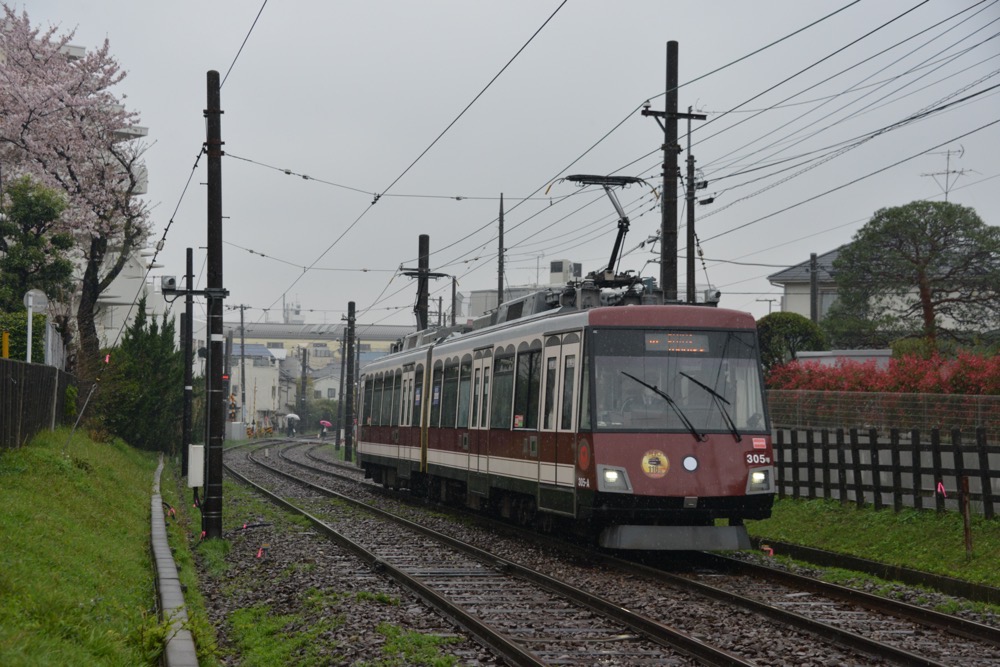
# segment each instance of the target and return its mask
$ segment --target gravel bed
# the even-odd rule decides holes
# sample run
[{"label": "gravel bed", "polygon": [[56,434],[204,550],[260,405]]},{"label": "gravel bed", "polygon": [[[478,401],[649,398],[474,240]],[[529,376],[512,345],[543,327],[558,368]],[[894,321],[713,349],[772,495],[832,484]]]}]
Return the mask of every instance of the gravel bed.
[{"label": "gravel bed", "polygon": [[310,658],[314,664],[347,665],[409,665],[432,664],[387,651],[387,634],[379,628],[393,628],[446,639],[449,643],[438,647],[439,656],[451,656],[455,664],[476,666],[503,664],[488,651],[386,577],[373,573],[365,563],[335,544],[273,511],[268,517],[254,516],[247,502],[239,497],[226,497],[225,512],[228,517],[238,517],[252,527],[228,532],[225,537],[231,548],[225,558],[227,570],[223,577],[214,577],[202,570],[200,577],[209,617],[214,626],[224,665],[243,665],[246,647],[237,644],[230,622],[234,615],[254,608],[267,610],[267,617],[295,616],[282,630],[290,635],[314,633],[291,664]]},{"label": "gravel bed", "polygon": [[[313,475],[288,464],[278,464],[297,476],[313,479],[327,487],[364,500],[489,551],[498,556],[532,568],[564,581],[683,631],[708,643],[762,664],[819,666],[836,665],[883,665],[869,656],[822,642],[813,636],[768,620],[748,611],[681,591],[651,586],[647,580],[613,571],[557,553],[546,553],[543,547],[524,543],[482,528],[473,526],[386,498],[373,489],[368,492],[354,483]],[[231,465],[254,477],[261,475],[252,464],[232,461]],[[289,452],[289,456],[306,461],[304,451],[297,449]],[[325,501],[311,501],[310,506],[317,511]],[[269,463],[279,463],[273,455]]]}]

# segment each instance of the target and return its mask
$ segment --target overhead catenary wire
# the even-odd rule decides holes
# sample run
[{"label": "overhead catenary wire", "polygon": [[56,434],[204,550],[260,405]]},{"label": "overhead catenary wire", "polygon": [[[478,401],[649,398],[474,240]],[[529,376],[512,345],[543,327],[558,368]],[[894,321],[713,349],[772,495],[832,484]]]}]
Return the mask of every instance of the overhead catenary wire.
[{"label": "overhead catenary wire", "polygon": [[352,230],[377,202],[379,198],[394,187],[440,140],[507,69],[514,61],[534,40],[562,8],[568,0],[563,0],[542,24],[517,51],[500,70],[466,106],[424,150],[380,193],[375,195],[371,203],[309,266],[302,274],[295,279],[285,292],[292,288],[316,264]]}]

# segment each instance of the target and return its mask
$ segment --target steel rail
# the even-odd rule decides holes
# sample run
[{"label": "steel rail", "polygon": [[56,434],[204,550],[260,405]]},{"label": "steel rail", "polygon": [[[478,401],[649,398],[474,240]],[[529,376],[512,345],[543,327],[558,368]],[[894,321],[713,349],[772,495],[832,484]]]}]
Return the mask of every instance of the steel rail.
[{"label": "steel rail", "polygon": [[749,667],[754,664],[734,654],[712,646],[695,637],[624,608],[619,605],[522,566],[393,514],[269,466],[249,456],[250,460],[274,473],[319,493],[359,507],[461,551],[488,564],[494,565],[553,593],[560,595],[605,617],[613,619],[649,640],[695,658],[708,665],[740,665]]},{"label": "steel rail", "polygon": [[[546,542],[551,546],[611,565],[639,576],[654,578],[665,584],[727,603],[743,607],[819,637],[836,644],[900,664],[924,667],[944,667],[944,664],[906,650],[837,627],[770,604],[647,566],[571,545],[502,523],[500,527],[521,537]],[[927,615],[924,622],[912,617],[908,620],[950,631],[928,622],[932,615]],[[308,464],[289,460],[295,466],[310,469]],[[976,640],[982,639],[979,635],[971,636],[955,632],[960,636]],[[336,474],[316,468],[311,468],[323,474]],[[429,530],[412,523],[419,530]],[[972,624],[966,628],[970,629],[980,624]],[[278,474],[293,476],[276,470]],[[404,519],[399,519],[408,524],[412,524]],[[493,525],[497,522],[486,520]],[[515,568],[521,567],[512,563]],[[448,540],[452,538],[441,536]]]}]

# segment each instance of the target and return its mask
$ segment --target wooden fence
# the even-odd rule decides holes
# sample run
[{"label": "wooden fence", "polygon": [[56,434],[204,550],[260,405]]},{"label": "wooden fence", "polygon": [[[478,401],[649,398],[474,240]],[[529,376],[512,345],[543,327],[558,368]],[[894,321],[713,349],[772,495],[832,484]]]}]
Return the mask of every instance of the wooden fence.
[{"label": "wooden fence", "polygon": [[891,429],[887,432],[872,429],[829,430],[775,429],[774,444],[778,497],[838,499],[842,504],[871,505],[878,509],[891,507],[897,512],[906,507],[921,509],[960,510],[960,492],[963,486],[963,477],[967,480],[971,510],[992,519],[1000,499],[1000,443],[987,443],[987,429],[978,427],[973,434],[957,429],[942,432],[939,428],[928,431]]},{"label": "wooden fence", "polygon": [[66,388],[75,381],[70,375],[54,367],[0,358],[0,448],[22,447],[37,433],[44,429],[51,429],[63,423],[65,416]]}]

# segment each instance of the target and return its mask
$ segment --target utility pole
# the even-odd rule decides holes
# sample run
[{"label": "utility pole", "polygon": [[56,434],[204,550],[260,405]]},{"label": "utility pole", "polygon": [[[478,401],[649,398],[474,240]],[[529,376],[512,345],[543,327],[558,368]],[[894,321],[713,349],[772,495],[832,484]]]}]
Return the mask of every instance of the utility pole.
[{"label": "utility pole", "polygon": [[[677,156],[680,151],[678,140],[677,120],[681,118],[704,119],[704,115],[678,113],[678,42],[668,40],[666,62],[666,111],[652,111],[647,104],[642,108],[642,115],[654,117],[664,132],[664,142],[662,148],[664,154],[663,171],[663,188],[661,214],[661,234],[660,283],[664,293],[664,302],[669,303],[678,301],[677,280],[677,189],[679,174]],[[694,259],[692,255],[689,262],[693,274]],[[689,229],[689,234],[693,236],[693,226]]]},{"label": "utility pole", "polygon": [[416,316],[418,332],[429,328],[429,316],[428,309],[429,289],[428,278],[448,277],[448,274],[433,272],[429,272],[429,235],[421,234],[418,239],[418,268],[401,268],[402,274],[418,278],[418,285],[417,304],[414,309]]},{"label": "utility pole", "polygon": [[452,297],[451,320],[451,326],[456,326],[457,294],[456,292],[457,288],[457,278],[454,276],[452,276]]},{"label": "utility pole", "polygon": [[695,286],[695,159],[691,151],[691,119],[705,120],[706,115],[692,113],[692,107],[688,106],[688,112],[684,115],[687,119],[687,172],[686,195],[687,230],[686,265],[687,301],[690,305],[696,303]]},{"label": "utility pole", "polygon": [[343,331],[341,346],[340,350],[341,356],[341,365],[339,383],[337,421],[335,439],[335,450],[339,451],[341,443],[341,428],[343,427],[344,405],[345,403],[344,398],[345,376],[347,345],[347,328],[345,327]]},{"label": "utility pole", "polygon": [[232,400],[233,396],[231,390],[232,362],[233,336],[232,330],[226,332],[224,372],[223,378],[224,382],[223,386],[224,392],[223,404],[226,411],[226,415],[227,421],[231,422],[235,421],[235,410],[230,414],[229,408],[232,406]]},{"label": "utility pole", "polygon": [[810,318],[813,323],[818,323],[819,319],[818,296],[818,262],[816,253],[811,253],[810,256]]},{"label": "utility pole", "polygon": [[768,314],[771,314],[772,306],[772,304],[778,299],[772,298],[768,298],[764,299],[756,299],[757,302],[768,302]]},{"label": "utility pole", "polygon": [[352,450],[353,442],[353,427],[355,419],[353,404],[354,396],[354,375],[355,371],[354,348],[355,308],[355,302],[351,301],[348,305],[348,320],[346,337],[347,343],[347,376],[345,384],[345,449],[344,460],[350,462],[353,458]]},{"label": "utility pole", "polygon": [[249,306],[241,304],[239,307],[240,311],[241,356],[240,358],[241,416],[241,422],[246,428],[246,386],[247,382],[246,378],[245,361],[245,335],[244,312]]},{"label": "utility pole", "polygon": [[300,385],[299,414],[301,418],[300,424],[304,433],[306,410],[307,375],[308,350],[304,345],[301,351],[301,370]]},{"label": "utility pole", "polygon": [[497,309],[503,303],[504,285],[504,215],[503,192],[500,196],[499,221],[498,246],[498,272],[497,295]]},{"label": "utility pole", "polygon": [[192,369],[193,355],[193,249],[189,247],[186,249],[185,300],[185,311],[182,318],[183,357],[185,362],[184,379],[184,398],[182,424],[182,476],[188,477],[189,449],[192,443],[193,367]]},{"label": "utility pole", "polygon": [[212,70],[207,73],[206,142],[207,170],[207,288],[217,293],[209,301],[209,332],[210,370],[207,376],[207,403],[209,407],[209,430],[205,501],[203,505],[203,529],[206,539],[222,538],[222,483],[223,471],[222,460],[225,425],[225,413],[222,408],[223,316],[223,298],[222,185],[222,158],[220,77],[218,71]]}]

